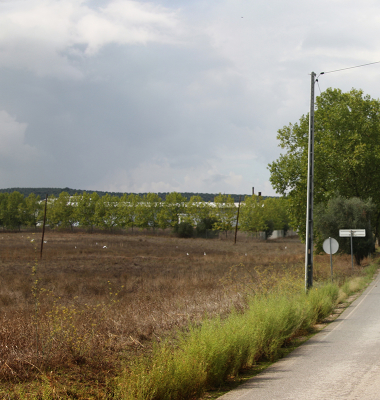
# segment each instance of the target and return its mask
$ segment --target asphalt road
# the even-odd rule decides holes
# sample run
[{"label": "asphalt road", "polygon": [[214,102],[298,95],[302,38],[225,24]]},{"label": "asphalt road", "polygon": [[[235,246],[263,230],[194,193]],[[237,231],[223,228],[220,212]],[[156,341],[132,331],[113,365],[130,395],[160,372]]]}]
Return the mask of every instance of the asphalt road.
[{"label": "asphalt road", "polygon": [[362,295],[353,302],[337,319],[290,354],[234,390],[220,397],[219,400],[314,400],[333,400],[337,399],[354,400],[380,400],[380,276],[379,274]]}]

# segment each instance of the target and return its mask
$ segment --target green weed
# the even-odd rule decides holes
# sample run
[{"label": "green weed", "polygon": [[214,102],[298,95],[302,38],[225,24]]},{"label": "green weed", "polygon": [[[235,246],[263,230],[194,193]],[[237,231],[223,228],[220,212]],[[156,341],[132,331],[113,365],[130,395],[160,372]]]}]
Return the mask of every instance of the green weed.
[{"label": "green weed", "polygon": [[127,367],[118,382],[118,395],[124,399],[152,400],[165,399],[189,399],[202,393],[205,389],[219,385],[226,379],[237,374],[242,367],[249,367],[255,364],[257,360],[263,357],[272,360],[276,359],[283,343],[300,329],[310,328],[313,323],[329,314],[335,306],[339,287],[330,284],[311,291],[308,295],[301,293],[274,293],[250,298],[246,312],[241,313],[234,311],[224,321],[217,317],[206,321],[200,326],[190,327],[188,332],[179,334],[175,345],[168,341],[154,347],[151,357],[143,357]]}]

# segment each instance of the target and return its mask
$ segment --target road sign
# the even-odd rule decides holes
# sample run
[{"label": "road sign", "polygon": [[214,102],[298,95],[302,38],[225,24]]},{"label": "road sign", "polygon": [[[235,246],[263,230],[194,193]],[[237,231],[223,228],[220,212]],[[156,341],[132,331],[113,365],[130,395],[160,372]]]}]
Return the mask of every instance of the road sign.
[{"label": "road sign", "polygon": [[339,236],[342,237],[350,237],[351,243],[351,257],[352,271],[353,269],[353,237],[365,237],[366,235],[366,230],[364,229],[340,229],[339,232]]},{"label": "road sign", "polygon": [[323,250],[328,254],[335,254],[338,250],[339,249],[339,245],[335,238],[329,238],[325,240],[323,244]]},{"label": "road sign", "polygon": [[366,230],[364,229],[340,229],[339,232],[339,236],[342,237],[365,237],[366,235]]},{"label": "road sign", "polygon": [[[328,254],[330,254],[330,258],[331,276],[331,281],[333,281],[333,271],[332,254],[334,254],[338,251],[339,247],[339,245],[337,241],[333,238],[330,237],[324,241],[323,246],[323,250]],[[352,242],[352,237],[351,240]]]}]

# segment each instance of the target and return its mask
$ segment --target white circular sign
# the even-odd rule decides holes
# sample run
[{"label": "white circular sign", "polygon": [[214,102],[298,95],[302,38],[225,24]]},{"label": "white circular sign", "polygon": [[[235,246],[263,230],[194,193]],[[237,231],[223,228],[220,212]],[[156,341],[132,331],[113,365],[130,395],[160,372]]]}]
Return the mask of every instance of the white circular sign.
[{"label": "white circular sign", "polygon": [[[336,239],[332,238],[327,238],[323,243],[323,250],[328,254],[334,254],[338,251],[339,247],[339,245]],[[330,247],[330,240],[331,242],[331,250]]]}]

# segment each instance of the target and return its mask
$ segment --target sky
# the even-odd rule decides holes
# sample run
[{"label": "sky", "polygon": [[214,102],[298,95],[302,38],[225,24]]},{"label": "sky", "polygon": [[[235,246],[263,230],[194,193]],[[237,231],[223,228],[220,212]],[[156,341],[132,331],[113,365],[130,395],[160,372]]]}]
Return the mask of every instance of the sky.
[{"label": "sky", "polygon": [[[253,186],[264,195],[276,195],[270,184],[268,164],[276,160],[281,153],[276,136],[279,129],[308,113],[310,105],[310,74],[380,61],[380,2],[367,0],[254,0],[164,0],[160,1],[128,0],[0,0],[0,188],[31,187],[55,187],[118,192],[182,192],[250,194]],[[320,76],[316,94],[330,87],[348,91],[352,88],[361,89],[375,99],[380,98],[380,63]]]}]

